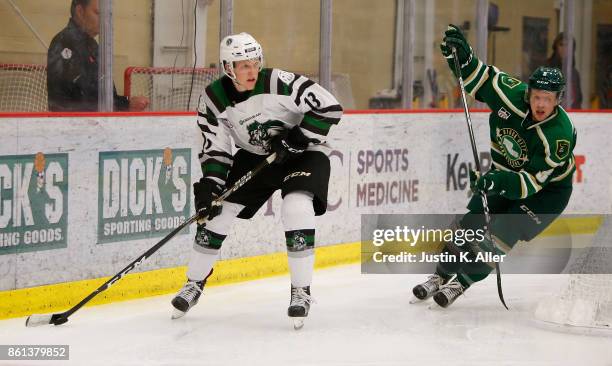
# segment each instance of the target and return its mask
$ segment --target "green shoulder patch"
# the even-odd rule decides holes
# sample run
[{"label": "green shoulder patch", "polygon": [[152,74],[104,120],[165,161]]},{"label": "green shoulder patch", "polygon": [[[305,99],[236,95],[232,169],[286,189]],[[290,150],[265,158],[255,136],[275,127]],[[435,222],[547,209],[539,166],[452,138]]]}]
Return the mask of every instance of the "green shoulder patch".
[{"label": "green shoulder patch", "polygon": [[503,74],[505,75],[501,75],[500,79],[501,83],[511,89],[521,84],[521,81],[517,79],[510,76]]},{"label": "green shoulder patch", "polygon": [[557,140],[556,143],[556,148],[555,153],[557,158],[561,160],[565,158],[569,154],[570,146],[570,142],[566,140]]}]

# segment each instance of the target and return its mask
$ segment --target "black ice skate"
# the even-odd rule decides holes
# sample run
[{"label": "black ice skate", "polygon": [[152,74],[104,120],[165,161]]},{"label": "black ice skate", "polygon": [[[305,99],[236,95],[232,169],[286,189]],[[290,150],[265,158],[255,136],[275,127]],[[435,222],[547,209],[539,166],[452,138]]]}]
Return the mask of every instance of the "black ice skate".
[{"label": "black ice skate", "polygon": [[418,299],[410,302],[413,303],[419,300],[425,300],[434,295],[439,289],[443,285],[448,281],[443,278],[437,274],[433,274],[428,277],[427,281],[415,286],[413,289],[413,295]]},{"label": "black ice skate", "polygon": [[176,319],[181,317],[185,315],[194,305],[196,305],[203,291],[203,288],[207,280],[198,281],[194,281],[188,280],[187,282],[179,292],[173,299],[171,303],[175,309],[172,315],[172,319]]},{"label": "black ice skate", "polygon": [[434,295],[433,299],[440,307],[445,308],[452,304],[459,296],[463,294],[466,288],[457,280],[453,280],[446,284],[441,286],[438,292]]},{"label": "black ice skate", "polygon": [[288,310],[288,316],[293,320],[294,324],[294,329],[298,330],[302,328],[304,319],[308,316],[310,305],[313,301],[310,295],[310,286],[302,287],[297,287],[291,286],[291,297],[290,304]]}]

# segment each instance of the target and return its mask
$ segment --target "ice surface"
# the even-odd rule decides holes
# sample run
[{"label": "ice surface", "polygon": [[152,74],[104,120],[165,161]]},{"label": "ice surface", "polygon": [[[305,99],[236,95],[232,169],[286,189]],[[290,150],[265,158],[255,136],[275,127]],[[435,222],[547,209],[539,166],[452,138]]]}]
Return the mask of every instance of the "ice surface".
[{"label": "ice surface", "polygon": [[497,297],[494,275],[472,287],[448,309],[427,310],[431,302],[409,305],[412,286],[424,279],[426,275],[362,275],[359,266],[350,265],[315,272],[312,293],[316,301],[303,329],[296,332],[286,314],[289,298],[289,277],[284,276],[226,286],[207,288],[198,305],[184,318],[171,321],[171,295],[80,309],[66,325],[25,328],[25,318],[0,321],[0,344],[70,344],[70,361],[0,361],[1,365],[342,365],[453,365],[612,365],[612,337],[568,334],[541,327],[533,319],[532,314],[538,301],[544,296],[557,291],[564,277],[560,275],[504,275],[504,290],[510,311],[504,310]]}]

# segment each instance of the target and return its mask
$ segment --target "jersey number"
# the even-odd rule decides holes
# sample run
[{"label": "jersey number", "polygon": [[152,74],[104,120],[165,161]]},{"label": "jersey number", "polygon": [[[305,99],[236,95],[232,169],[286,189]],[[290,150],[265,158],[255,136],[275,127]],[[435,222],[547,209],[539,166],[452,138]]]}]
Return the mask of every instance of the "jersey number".
[{"label": "jersey number", "polygon": [[[305,101],[312,109],[316,109],[320,108],[321,104],[322,103],[318,100],[313,92],[309,92]],[[316,108],[315,105],[314,107],[312,103],[316,104]],[[309,99],[310,97],[311,101],[309,101],[308,97]]]}]

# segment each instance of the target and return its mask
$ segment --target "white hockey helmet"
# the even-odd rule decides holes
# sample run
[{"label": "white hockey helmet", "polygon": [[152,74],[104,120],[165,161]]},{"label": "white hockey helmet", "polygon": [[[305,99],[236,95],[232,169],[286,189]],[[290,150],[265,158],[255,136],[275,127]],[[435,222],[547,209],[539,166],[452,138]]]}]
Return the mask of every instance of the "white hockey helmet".
[{"label": "white hockey helmet", "polygon": [[241,33],[227,36],[220,42],[220,63],[224,73],[233,80],[235,80],[234,69],[234,62],[239,61],[257,59],[260,61],[259,71],[263,68],[263,53],[261,45],[248,33],[243,32]]}]

